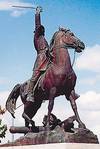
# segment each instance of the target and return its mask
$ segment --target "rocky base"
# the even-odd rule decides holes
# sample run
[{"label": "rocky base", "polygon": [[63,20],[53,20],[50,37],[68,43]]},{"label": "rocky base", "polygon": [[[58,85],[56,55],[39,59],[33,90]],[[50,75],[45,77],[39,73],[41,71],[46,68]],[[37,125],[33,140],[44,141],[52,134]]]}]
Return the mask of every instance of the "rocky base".
[{"label": "rocky base", "polygon": [[97,144],[99,143],[98,140],[97,136],[93,134],[94,133],[87,129],[74,128],[74,133],[70,133],[66,132],[61,128],[58,126],[52,131],[44,131],[37,133],[28,133],[23,137],[21,137],[15,141],[15,142],[3,145],[1,146],[9,146],[14,145],[12,146],[31,145],[41,144],[54,143],[92,143]]}]

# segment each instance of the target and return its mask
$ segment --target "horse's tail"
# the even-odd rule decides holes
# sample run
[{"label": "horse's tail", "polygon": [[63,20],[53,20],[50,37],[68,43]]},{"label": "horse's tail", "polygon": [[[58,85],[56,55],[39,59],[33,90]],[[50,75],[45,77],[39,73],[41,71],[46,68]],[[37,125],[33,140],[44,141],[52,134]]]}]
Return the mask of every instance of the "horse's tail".
[{"label": "horse's tail", "polygon": [[14,114],[15,112],[14,111],[16,108],[16,103],[18,96],[19,98],[20,92],[20,86],[22,85],[18,84],[16,85],[15,85],[13,89],[9,95],[7,100],[6,103],[6,108],[8,111],[9,112],[10,112],[13,117],[14,118],[15,118]]}]

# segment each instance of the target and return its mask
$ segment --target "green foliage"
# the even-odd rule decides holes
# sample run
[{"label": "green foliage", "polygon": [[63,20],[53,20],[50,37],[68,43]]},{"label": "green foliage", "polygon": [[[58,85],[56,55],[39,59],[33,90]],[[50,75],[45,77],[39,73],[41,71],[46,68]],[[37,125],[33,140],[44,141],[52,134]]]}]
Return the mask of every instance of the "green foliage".
[{"label": "green foliage", "polygon": [[0,118],[0,138],[4,138],[7,130],[7,125],[2,125],[2,120]]}]

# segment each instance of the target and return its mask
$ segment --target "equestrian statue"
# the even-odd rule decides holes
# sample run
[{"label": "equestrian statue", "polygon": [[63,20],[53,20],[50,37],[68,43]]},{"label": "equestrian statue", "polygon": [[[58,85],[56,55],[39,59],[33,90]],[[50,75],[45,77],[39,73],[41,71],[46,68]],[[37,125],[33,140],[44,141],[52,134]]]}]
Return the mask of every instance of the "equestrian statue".
[{"label": "equestrian statue", "polygon": [[24,104],[24,111],[22,115],[25,120],[25,126],[28,127],[30,123],[34,128],[35,124],[33,120],[32,119],[37,112],[38,110],[41,106],[42,102],[48,100],[49,102],[48,107],[47,120],[45,126],[49,128],[50,120],[50,116],[53,109],[54,103],[54,99],[59,96],[61,95],[65,95],[65,97],[70,103],[80,128],[86,128],[84,123],[81,120],[77,110],[76,100],[79,96],[75,93],[75,86],[77,77],[72,67],[72,66],[68,49],[75,49],[75,51],[79,53],[83,51],[85,47],[84,43],[74,35],[75,34],[68,29],[60,28],[59,29],[59,30],[55,32],[51,40],[50,45],[47,42],[45,38],[45,29],[43,25],[41,25],[41,18],[40,14],[42,10],[40,6],[36,8],[35,19],[35,24],[34,41],[34,45],[37,52],[37,56],[33,70],[33,73],[32,78],[22,84],[18,84],[14,87],[9,96],[6,102],[6,108],[11,114],[14,117],[15,110],[17,98],[20,96],[23,104]]}]

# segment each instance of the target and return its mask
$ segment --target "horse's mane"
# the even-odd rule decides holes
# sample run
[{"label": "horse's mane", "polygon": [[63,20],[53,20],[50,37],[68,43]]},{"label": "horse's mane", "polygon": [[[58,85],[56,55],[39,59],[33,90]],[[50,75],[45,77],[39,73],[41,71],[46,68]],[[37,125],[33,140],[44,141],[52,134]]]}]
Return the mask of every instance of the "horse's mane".
[{"label": "horse's mane", "polygon": [[56,31],[53,35],[51,40],[50,41],[50,49],[52,49],[52,46],[53,48],[55,38],[59,31]]},{"label": "horse's mane", "polygon": [[58,28],[60,29],[54,33],[51,40],[50,41],[50,49],[52,49],[52,47],[53,47],[56,35],[61,31],[63,32],[70,31],[69,29],[62,28]]}]

